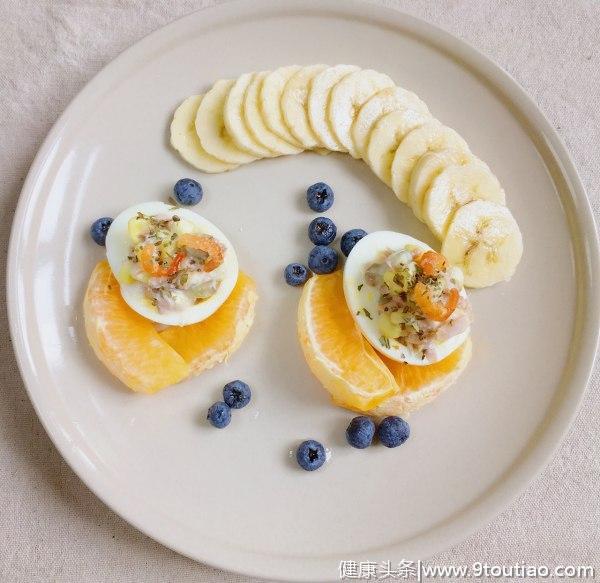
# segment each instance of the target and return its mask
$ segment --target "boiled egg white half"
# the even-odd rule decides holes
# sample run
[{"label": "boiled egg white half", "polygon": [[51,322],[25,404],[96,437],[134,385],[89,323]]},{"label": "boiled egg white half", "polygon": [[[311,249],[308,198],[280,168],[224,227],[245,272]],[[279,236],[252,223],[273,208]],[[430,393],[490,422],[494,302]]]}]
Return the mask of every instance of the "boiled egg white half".
[{"label": "boiled egg white half", "polygon": [[[404,250],[408,245],[413,246],[423,252],[433,249],[426,244],[405,234],[391,231],[377,231],[369,234],[360,240],[351,251],[346,261],[343,276],[344,293],[349,308],[363,335],[376,350],[393,360],[419,366],[425,366],[440,361],[462,345],[470,334],[470,327],[463,332],[440,343],[434,343],[435,355],[433,359],[423,356],[421,351],[416,352],[397,342],[390,342],[390,347],[383,345],[380,340],[382,335],[378,325],[378,303],[380,295],[379,291],[365,282],[364,277],[365,269],[380,260],[381,254],[388,250],[395,252]],[[459,293],[466,298],[466,294],[463,287]],[[365,313],[365,308],[372,317],[371,320]]]},{"label": "boiled egg white half", "polygon": [[[193,324],[207,319],[222,305],[232,292],[238,277],[238,260],[233,246],[221,230],[208,220],[188,209],[176,207],[157,201],[138,204],[125,210],[116,217],[110,227],[106,239],[106,253],[111,270],[119,282],[122,297],[129,306],[143,317],[163,325],[182,326]],[[135,242],[128,229],[130,219],[136,217],[139,212],[149,216],[179,216],[182,232],[200,235],[204,234],[212,236],[224,246],[224,256],[222,264],[211,273],[221,282],[215,293],[199,303],[182,309],[167,310],[161,314],[145,294],[146,285],[123,274],[129,262],[127,258]]]}]

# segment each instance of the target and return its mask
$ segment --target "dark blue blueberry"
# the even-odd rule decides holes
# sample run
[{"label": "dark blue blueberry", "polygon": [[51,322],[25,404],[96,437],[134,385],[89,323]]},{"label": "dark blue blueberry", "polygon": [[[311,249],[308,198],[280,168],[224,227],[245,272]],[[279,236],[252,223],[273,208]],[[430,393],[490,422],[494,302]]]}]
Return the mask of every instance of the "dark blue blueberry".
[{"label": "dark blue blueberry", "polygon": [[309,239],[316,245],[327,245],[334,241],[337,231],[336,226],[332,220],[326,217],[317,217],[309,224],[308,231]]},{"label": "dark blue blueberry", "polygon": [[322,444],[314,440],[308,440],[301,443],[296,452],[296,458],[299,465],[306,471],[314,471],[321,467],[326,462],[326,454],[325,449]]},{"label": "dark blue blueberry", "polygon": [[251,401],[251,390],[248,384],[240,380],[235,380],[224,385],[223,392],[224,401],[230,408],[239,409],[244,407]]},{"label": "dark blue blueberry", "polygon": [[367,232],[362,229],[352,229],[343,234],[341,241],[341,249],[343,254],[347,257],[357,242],[367,235]]},{"label": "dark blue blueberry", "polygon": [[201,200],[203,196],[203,190],[201,185],[195,180],[188,178],[184,178],[177,181],[173,188],[175,200],[179,204],[187,206],[198,204]]},{"label": "dark blue blueberry", "polygon": [[310,186],[307,190],[307,201],[310,208],[316,212],[323,212],[329,209],[333,205],[334,199],[334,193],[331,187],[325,183],[319,182]]},{"label": "dark blue blueberry", "polygon": [[231,419],[231,410],[229,406],[224,402],[218,401],[211,406],[208,410],[207,418],[212,425],[217,428],[221,428],[225,427],[230,423]]},{"label": "dark blue blueberry", "polygon": [[389,416],[382,420],[377,429],[377,434],[380,441],[383,445],[389,448],[393,448],[403,444],[410,437],[410,428],[407,422],[397,416]]},{"label": "dark blue blueberry", "polygon": [[350,445],[356,448],[363,449],[371,445],[375,432],[375,424],[371,418],[366,416],[358,416],[353,418],[346,430],[346,439]]},{"label": "dark blue blueberry", "polygon": [[321,245],[317,245],[310,252],[308,260],[308,266],[315,274],[326,274],[331,273],[336,269],[338,262],[338,255],[335,250],[327,246]]},{"label": "dark blue blueberry", "polygon": [[113,219],[109,217],[104,217],[98,219],[92,223],[90,230],[91,236],[96,243],[101,246],[105,246],[105,243],[108,230],[113,221]]},{"label": "dark blue blueberry", "polygon": [[297,263],[292,263],[285,267],[284,271],[285,279],[288,284],[292,286],[298,286],[303,285],[306,281],[308,277],[308,269],[303,264]]}]

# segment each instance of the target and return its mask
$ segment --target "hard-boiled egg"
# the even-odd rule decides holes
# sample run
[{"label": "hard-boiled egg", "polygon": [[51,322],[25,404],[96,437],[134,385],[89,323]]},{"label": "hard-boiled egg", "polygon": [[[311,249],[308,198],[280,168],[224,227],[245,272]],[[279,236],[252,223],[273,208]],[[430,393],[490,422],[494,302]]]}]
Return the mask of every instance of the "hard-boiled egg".
[{"label": "hard-boiled egg", "polygon": [[[132,206],[117,216],[111,225],[106,238],[106,254],[112,271],[119,283],[123,298],[131,308],[144,317],[160,324],[178,326],[189,325],[207,319],[221,306],[232,292],[238,277],[238,262],[234,248],[223,232],[211,222],[189,209],[177,208],[162,202],[147,202]],[[200,270],[186,273],[185,283],[188,288],[185,292],[176,288],[168,293],[168,302],[156,303],[148,294],[149,282],[156,286],[161,283],[161,278],[143,271],[138,255],[132,260],[132,249],[143,240],[148,223],[139,219],[139,213],[147,217],[157,217],[161,220],[172,221],[174,246],[178,237],[208,236],[214,238],[222,252],[222,261],[217,268],[204,271]],[[198,261],[185,255],[196,270]],[[171,290],[172,284],[167,280],[165,288]]]},{"label": "hard-boiled egg", "polygon": [[[345,297],[350,311],[365,337],[376,350],[393,360],[421,366],[432,364],[441,360],[463,344],[470,333],[469,321],[456,322],[465,330],[441,342],[433,342],[433,350],[424,355],[422,350],[415,350],[400,341],[388,341],[388,337],[382,334],[382,324],[379,319],[380,290],[365,280],[365,272],[369,267],[381,262],[383,257],[391,251],[402,260],[402,254],[409,258],[416,252],[421,253],[432,250],[428,245],[412,237],[401,233],[389,231],[378,231],[370,234],[361,239],[354,247],[346,260],[343,277]],[[452,268],[460,294],[466,300],[466,295],[460,279],[462,274],[457,268]],[[404,250],[408,253],[398,254]],[[452,324],[449,318],[448,325]]]}]

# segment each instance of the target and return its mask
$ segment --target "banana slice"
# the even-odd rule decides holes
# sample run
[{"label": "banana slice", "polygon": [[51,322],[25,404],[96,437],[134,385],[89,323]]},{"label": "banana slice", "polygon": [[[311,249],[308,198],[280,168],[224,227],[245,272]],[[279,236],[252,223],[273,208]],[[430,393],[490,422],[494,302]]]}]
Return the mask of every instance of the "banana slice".
[{"label": "banana slice", "polygon": [[247,90],[256,73],[247,73],[240,76],[233,85],[225,102],[224,113],[224,122],[227,131],[239,148],[258,158],[271,157],[276,154],[256,140],[250,131],[245,121],[244,108],[244,103]]},{"label": "banana slice", "polygon": [[281,106],[281,99],[285,86],[292,76],[296,74],[302,67],[296,65],[281,67],[271,72],[265,77],[260,91],[259,98],[260,108],[266,125],[277,135],[291,144],[296,147],[301,148],[302,144],[296,139],[287,126],[285,122]]},{"label": "banana slice", "polygon": [[430,152],[425,154],[419,159],[410,176],[408,196],[408,203],[416,217],[420,220],[424,221],[422,210],[423,201],[426,193],[434,179],[438,175],[448,166],[461,165],[466,164],[473,159],[473,156],[460,150],[447,149],[439,152]]},{"label": "banana slice", "polygon": [[332,89],[328,106],[328,118],[332,129],[338,140],[347,151],[355,158],[360,157],[354,145],[351,133],[352,126],[358,111],[365,102],[380,90],[394,86],[394,82],[389,76],[370,69],[365,69],[349,74],[337,83]]},{"label": "banana slice", "polygon": [[195,124],[196,114],[204,95],[194,95],[189,97],[182,102],[175,112],[170,128],[170,142],[173,148],[178,151],[183,159],[201,171],[209,173],[219,173],[234,169],[236,165],[227,163],[213,157],[204,150],[196,133]]},{"label": "banana slice", "polygon": [[332,88],[342,79],[346,76],[360,69],[353,65],[345,65],[341,64],[326,69],[316,76],[313,80],[310,89],[308,99],[308,116],[312,129],[319,141],[321,146],[333,151],[346,151],[337,139],[330,126],[327,109]]},{"label": "banana slice", "polygon": [[445,149],[451,149],[460,150],[468,153],[469,149],[467,143],[457,132],[435,120],[409,132],[400,144],[394,156],[391,168],[391,180],[393,189],[397,197],[403,202],[408,202],[408,190],[411,173],[420,157],[429,151],[439,151]]},{"label": "banana slice", "polygon": [[308,118],[307,106],[309,90],[312,81],[314,77],[329,67],[328,65],[320,64],[303,67],[295,74],[291,77],[285,86],[281,99],[281,107],[285,123],[293,135],[302,145],[306,149],[315,149],[319,144],[318,139],[311,127]]},{"label": "banana slice", "polygon": [[424,114],[430,114],[427,105],[415,94],[400,87],[388,87],[378,92],[367,100],[360,109],[354,121],[351,131],[355,150],[360,157],[365,157],[369,138],[372,129],[375,123],[383,116],[394,111],[404,109],[410,109],[418,111]]},{"label": "banana slice", "polygon": [[262,85],[265,78],[269,72],[265,71],[255,74],[246,91],[243,109],[245,120],[252,135],[261,145],[275,153],[275,155],[291,155],[300,153],[303,150],[294,146],[281,138],[267,127],[262,115],[259,102],[259,97]]},{"label": "banana slice", "polygon": [[505,205],[505,194],[497,178],[491,171],[487,165],[480,160],[476,159],[464,166],[450,166],[443,171],[435,178],[425,196],[423,208],[424,220],[438,239],[443,239],[452,217],[457,209],[475,200],[487,200],[501,205]]},{"label": "banana slice", "polygon": [[450,224],[442,245],[441,252],[450,263],[461,268],[464,274],[464,286],[476,288],[487,287],[499,282],[510,280],[522,256],[523,248],[521,232],[513,216],[506,207],[490,201],[476,200],[461,207],[457,210]]},{"label": "banana slice", "polygon": [[238,148],[226,129],[224,121],[224,108],[227,97],[234,83],[234,80],[218,80],[205,95],[199,106],[195,122],[196,131],[203,148],[210,154],[230,164],[245,164],[253,161],[257,158]]},{"label": "banana slice", "polygon": [[384,183],[391,187],[391,167],[395,152],[406,135],[411,131],[432,119],[429,115],[412,109],[403,109],[394,111],[383,116],[376,123],[371,133],[366,150],[366,160],[373,171]]}]

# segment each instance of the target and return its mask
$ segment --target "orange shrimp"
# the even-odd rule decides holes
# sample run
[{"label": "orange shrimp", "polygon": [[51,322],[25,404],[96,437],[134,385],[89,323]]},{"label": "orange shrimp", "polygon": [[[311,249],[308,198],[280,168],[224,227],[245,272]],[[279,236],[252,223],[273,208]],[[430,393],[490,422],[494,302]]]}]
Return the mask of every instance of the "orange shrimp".
[{"label": "orange shrimp", "polygon": [[446,268],[447,264],[446,260],[444,256],[434,251],[426,251],[417,258],[416,262],[421,268],[424,275],[429,277],[437,275]]},{"label": "orange shrimp", "polygon": [[149,274],[157,277],[174,275],[178,270],[180,264],[185,257],[185,253],[177,253],[173,258],[170,264],[166,267],[161,266],[155,259],[155,255],[156,247],[152,244],[147,244],[142,249],[139,258],[143,270]]},{"label": "orange shrimp", "polygon": [[179,247],[187,247],[191,249],[202,251],[208,255],[207,259],[203,264],[204,271],[209,272],[215,269],[224,262],[224,251],[222,245],[213,237],[209,235],[194,235],[186,233],[179,236],[177,243]]},{"label": "orange shrimp", "polygon": [[457,307],[460,295],[457,288],[451,288],[446,295],[444,293],[445,302],[436,302],[432,301],[431,295],[429,290],[425,284],[421,282],[417,282],[413,289],[411,296],[412,300],[416,303],[426,317],[431,320],[441,322],[447,320]]}]

